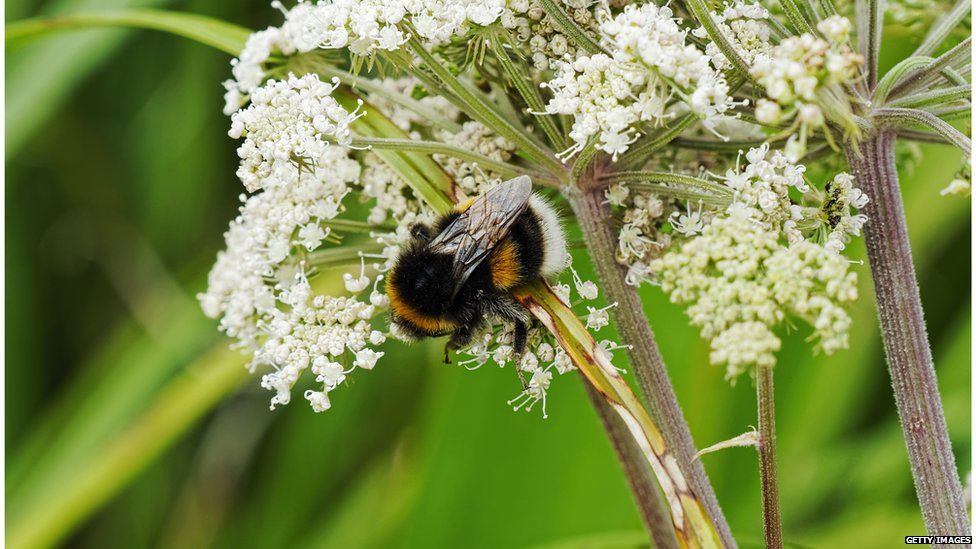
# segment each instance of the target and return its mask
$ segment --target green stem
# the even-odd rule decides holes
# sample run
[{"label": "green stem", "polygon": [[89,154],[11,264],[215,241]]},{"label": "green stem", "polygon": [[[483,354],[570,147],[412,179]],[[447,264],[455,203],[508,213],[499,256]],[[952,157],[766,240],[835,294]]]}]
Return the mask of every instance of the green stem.
[{"label": "green stem", "polygon": [[558,150],[566,149],[566,138],[557,126],[552,115],[548,114],[540,114],[545,112],[545,106],[538,88],[530,75],[522,63],[513,62],[500,39],[495,38],[490,41],[496,57],[507,74],[511,83],[516,89],[538,121],[553,146]]},{"label": "green stem", "polygon": [[865,84],[869,93],[874,90],[878,79],[878,61],[881,44],[882,20],[882,0],[856,0],[856,15],[858,42],[858,47],[865,60],[866,79]]},{"label": "green stem", "polygon": [[732,194],[728,187],[703,179],[687,175],[670,172],[646,171],[623,171],[621,172],[613,172],[605,177],[606,181],[618,182],[670,184],[696,188],[719,194],[730,199]]},{"label": "green stem", "polygon": [[958,148],[967,156],[971,155],[972,142],[969,138],[943,120],[931,113],[915,109],[893,108],[882,108],[875,111],[874,116],[879,123],[885,126],[897,128],[902,128],[922,125],[941,135]]},{"label": "green stem", "polygon": [[627,426],[599,392],[588,382],[584,379],[584,384],[592,405],[596,411],[620,463],[645,525],[651,536],[655,548],[664,549],[677,549],[677,543],[665,503],[662,498],[645,458],[628,430]]},{"label": "green stem", "polygon": [[470,115],[496,132],[516,144],[529,158],[555,175],[566,173],[567,169],[552,153],[495,111],[487,99],[464,84],[430,53],[416,37],[412,35],[408,42],[412,50],[424,63],[434,76],[467,106]]},{"label": "green stem", "polygon": [[954,535],[967,535],[971,529],[944,415],[923,314],[894,157],[894,133],[884,130],[861,143],[858,149],[848,149],[846,153],[859,187],[871,198],[865,211],[871,221],[865,227],[865,240],[874,285],[883,342],[894,394],[919,502],[928,532],[934,536],[950,532]]},{"label": "green stem", "polygon": [[[732,140],[726,141],[711,139],[680,137],[673,140],[670,144],[676,147],[697,150],[702,150],[726,153],[734,153],[769,144],[771,148],[781,148],[785,144],[789,137],[784,135],[770,139],[768,138],[760,138],[748,140]],[[807,144],[811,144],[814,140],[810,139]]]},{"label": "green stem", "polygon": [[777,475],[776,452],[775,410],[773,371],[772,366],[758,366],[756,374],[757,398],[759,422],[759,441],[757,449],[759,456],[764,531],[766,548],[781,549],[783,545],[782,528],[779,504]]},{"label": "green stem", "polygon": [[971,118],[972,108],[972,104],[968,101],[963,104],[951,105],[941,107],[933,108],[928,112],[945,121],[964,120],[968,120]]},{"label": "green stem", "polygon": [[710,492],[704,493],[694,479],[689,477],[681,467],[682,454],[674,454],[674,448],[668,446],[657,425],[593,337],[580,322],[575,313],[559,300],[547,283],[539,282],[516,291],[515,298],[533,314],[553,335],[595,391],[601,396],[620,419],[640,450],[644,460],[653,472],[669,506],[673,530],[680,546],[709,548],[735,545],[720,513],[724,535],[720,536],[713,514],[707,513],[708,498],[715,496]]},{"label": "green stem", "polygon": [[749,72],[750,67],[739,54],[713,17],[709,6],[705,0],[688,0],[687,4],[698,21],[706,31],[710,38],[716,45],[731,64],[738,75],[758,86]]},{"label": "green stem", "polygon": [[931,78],[935,77],[945,69],[951,68],[950,64],[959,59],[964,59],[971,54],[972,37],[970,36],[932,61],[914,70],[894,85],[889,94],[893,96],[903,94],[924,86]]},{"label": "green stem", "polygon": [[391,231],[395,230],[395,226],[391,224],[377,225],[373,225],[366,222],[348,219],[337,218],[319,222],[321,224],[344,232],[363,233],[367,234],[373,231],[382,230]]},{"label": "green stem", "polygon": [[794,0],[779,0],[787,17],[797,34],[806,33],[816,36],[820,33],[811,25],[803,11],[802,7]]},{"label": "green stem", "polygon": [[374,80],[361,76],[352,74],[327,64],[324,64],[318,68],[318,72],[324,76],[339,78],[342,83],[366,92],[372,96],[378,96],[397,104],[417,114],[441,128],[452,133],[458,133],[461,129],[460,125],[440,115],[435,109],[428,107],[406,95],[393,92]]},{"label": "green stem", "polygon": [[958,0],[952,9],[937,20],[930,29],[922,43],[918,47],[912,54],[912,56],[930,56],[936,49],[963,20],[972,8],[972,4],[971,0]]},{"label": "green stem", "polygon": [[888,106],[893,107],[918,108],[935,105],[939,105],[956,101],[970,98],[972,94],[972,87],[968,85],[933,90],[908,96],[904,96],[890,102]]},{"label": "green stem", "polygon": [[938,134],[924,131],[916,130],[901,129],[897,131],[897,137],[900,139],[925,143],[944,144],[950,144],[945,138]]},{"label": "green stem", "polygon": [[672,121],[669,125],[664,127],[661,132],[651,135],[647,135],[641,139],[618,159],[617,166],[621,169],[638,169],[646,163],[652,154],[673,141],[686,129],[699,119],[695,115],[690,113]]},{"label": "green stem", "polygon": [[529,175],[534,182],[556,187],[558,182],[549,174],[495,160],[481,154],[459,147],[438,142],[406,139],[396,139],[372,137],[357,137],[352,139],[352,145],[358,147],[368,147],[379,150],[392,150],[421,152],[431,154],[440,154],[449,156],[475,164],[486,170],[494,171],[504,177],[512,178],[521,175]]},{"label": "green stem", "polygon": [[13,48],[29,40],[51,32],[98,27],[129,27],[151,29],[167,32],[188,38],[235,56],[239,54],[251,31],[243,27],[205,16],[192,14],[149,9],[127,9],[62,15],[21,20],[7,24],[5,28],[5,42],[8,48]]},{"label": "green stem", "polygon": [[[374,152],[405,181],[426,181],[431,183],[419,188],[422,198],[436,207],[450,208],[451,202],[447,197],[454,197],[457,190],[451,178],[444,172],[443,168],[426,154],[416,152],[381,149]],[[408,136],[380,112],[366,103],[365,108],[368,115],[358,118],[351,127],[359,134],[369,136],[389,137],[406,140]],[[350,91],[338,89],[332,94],[346,109],[353,109],[360,99]]]},{"label": "green stem", "polygon": [[375,242],[368,242],[363,245],[351,246],[338,246],[328,247],[308,253],[305,259],[309,266],[316,267],[334,267],[356,263],[358,264],[363,254],[378,253],[382,251],[382,245]]}]

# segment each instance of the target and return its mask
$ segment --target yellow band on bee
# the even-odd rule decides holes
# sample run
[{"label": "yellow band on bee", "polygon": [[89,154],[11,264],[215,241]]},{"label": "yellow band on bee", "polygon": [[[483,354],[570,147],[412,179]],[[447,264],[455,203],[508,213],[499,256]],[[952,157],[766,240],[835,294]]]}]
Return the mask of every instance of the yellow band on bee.
[{"label": "yellow band on bee", "polygon": [[520,266],[518,252],[512,239],[506,239],[495,249],[489,258],[489,266],[493,284],[499,289],[506,290],[513,288],[520,282]]}]

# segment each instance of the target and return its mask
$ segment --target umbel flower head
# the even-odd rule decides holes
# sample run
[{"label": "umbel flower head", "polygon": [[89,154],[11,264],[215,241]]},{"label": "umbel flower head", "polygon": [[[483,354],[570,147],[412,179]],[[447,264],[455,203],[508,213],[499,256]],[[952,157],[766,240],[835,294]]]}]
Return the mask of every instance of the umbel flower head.
[{"label": "umbel flower head", "polygon": [[[299,3],[283,11],[284,22],[253,34],[232,66],[233,78],[225,82],[225,112],[231,116],[230,136],[240,139],[238,175],[248,193],[200,302],[253,358],[252,367],[270,368],[262,383],[275,393],[273,404],[285,403],[308,370],[319,384],[305,396],[317,411],[328,407],[328,394],[356,369],[371,369],[385,352],[389,331],[383,278],[411,236],[411,226],[436,219],[418,177],[436,186],[443,205],[483,194],[503,179],[525,172],[556,190],[585,178],[603,190],[619,222],[617,259],[626,266],[628,283],[654,282],[687,308],[691,321],[712,344],[712,362],[727,365],[730,376],[773,361],[780,344],[777,328],[797,318],[812,327],[817,347],[827,353],[846,346],[849,320],[843,308],[855,297],[853,273],[840,253],[868,220],[859,211],[868,201],[851,176],[840,172],[815,185],[807,179],[804,157],[815,143],[820,151],[857,132],[851,88],[857,87],[862,59],[850,47],[851,24],[841,16],[825,17],[813,32],[789,34],[776,10],[738,0],[711,14],[714,27],[677,17],[670,7],[648,2],[559,2],[545,10],[538,0],[476,2],[451,0],[337,0]],[[529,352],[514,356],[512,325],[490,318],[491,327],[458,353],[460,362],[471,370],[489,362],[513,365],[525,385],[511,405],[528,409],[545,400],[553,374],[572,370],[571,361],[548,332],[536,326],[529,334]],[[568,304],[574,286],[582,324],[594,332],[608,325],[610,308],[595,304],[600,288],[574,274],[555,289]],[[710,38],[716,26],[742,60],[733,64]],[[344,266],[344,293],[328,286],[323,271]],[[730,154],[729,139],[739,140],[745,153]]]},{"label": "umbel flower head", "polygon": [[282,81],[272,80],[252,93],[249,107],[231,115],[231,128],[228,133],[233,138],[245,138],[238,151],[241,161],[237,174],[247,190],[252,192],[267,187],[289,185],[298,180],[301,170],[314,172],[316,165],[327,166],[332,157],[325,157],[330,138],[342,146],[351,143],[349,126],[360,114],[347,112],[331,95],[338,84],[337,78],[330,84],[322,82],[317,75],[310,74],[300,77],[290,75]]},{"label": "umbel flower head", "polygon": [[[331,407],[329,394],[358,369],[371,370],[386,353],[378,349],[388,338],[386,310],[390,304],[380,285],[415,222],[431,222],[432,214],[412,193],[408,185],[373,152],[348,148],[352,138],[350,125],[368,112],[345,110],[332,96],[339,82],[324,83],[315,74],[272,80],[251,91],[251,104],[232,115],[230,135],[245,140],[238,150],[241,162],[238,174],[251,196],[242,195],[243,206],[225,235],[226,246],[210,273],[207,291],[198,296],[206,315],[220,319],[220,329],[237,340],[236,346],[251,355],[250,370],[270,368],[261,378],[261,386],[273,392],[271,407],[291,402],[293,389],[309,371],[318,388],[304,390],[305,398],[317,413]],[[530,410],[541,401],[543,414],[553,373],[565,373],[575,368],[566,354],[542,327],[530,329],[528,353],[516,357],[512,348],[512,325],[496,319],[480,339],[460,352],[460,364],[474,370],[490,360],[500,366],[511,364],[525,381],[524,389],[509,403],[516,409]],[[373,204],[362,225],[373,228],[364,247],[377,252],[359,252],[361,268],[342,276],[346,296],[327,286],[317,274],[331,266],[336,243],[345,236],[332,229],[350,225],[341,217],[352,194]],[[490,158],[509,159],[512,146],[479,123],[468,121],[456,133],[442,132],[444,141],[479,152]],[[499,182],[498,176],[465,162],[443,157],[441,166],[470,194],[482,193]],[[384,104],[391,117],[409,132],[421,120],[393,104]],[[592,284],[575,277],[580,296],[591,300],[597,297]],[[412,86],[401,79],[383,82],[391,90],[404,91]],[[592,329],[602,328],[607,322],[596,321]],[[437,97],[425,101],[439,106]],[[569,300],[569,285],[562,290]]]},{"label": "umbel flower head", "polygon": [[[569,134],[575,145],[566,152],[570,156],[594,140],[596,148],[616,157],[626,151],[636,138],[642,124],[657,126],[689,109],[710,122],[733,106],[726,81],[713,66],[709,57],[687,41],[686,33],[669,8],[646,4],[642,6],[627,6],[622,13],[601,23],[598,28],[609,54],[599,53],[591,55],[577,53],[575,59],[557,62],[556,77],[544,84],[554,95],[545,112],[574,116],[573,127]],[[684,102],[672,104],[671,99],[676,93]]]},{"label": "umbel flower head", "polygon": [[[715,212],[698,231],[688,231],[672,241],[670,247],[650,262],[648,272],[675,303],[686,304],[691,323],[701,329],[702,336],[711,341],[711,362],[726,365],[728,378],[733,379],[753,366],[772,366],[781,343],[772,330],[790,317],[801,319],[812,327],[817,348],[828,354],[847,347],[851,320],[844,307],[857,298],[856,274],[850,271],[848,262],[840,253],[849,234],[858,234],[865,218],[850,211],[866,204],[866,197],[854,187],[848,174],[839,174],[827,184],[823,196],[804,180],[804,167],[790,163],[780,151],[771,153],[764,147],[748,151],[744,169],[729,169],[723,181],[734,193],[735,199],[724,212]],[[796,205],[790,197],[791,190],[822,201],[821,207]]]}]

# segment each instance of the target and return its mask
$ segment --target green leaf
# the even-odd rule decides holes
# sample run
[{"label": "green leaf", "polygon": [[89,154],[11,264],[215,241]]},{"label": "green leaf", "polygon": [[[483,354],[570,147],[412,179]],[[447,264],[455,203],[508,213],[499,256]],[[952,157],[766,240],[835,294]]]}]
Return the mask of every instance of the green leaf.
[{"label": "green leaf", "polygon": [[127,9],[34,18],[8,23],[5,30],[5,44],[9,51],[33,39],[51,32],[98,27],[128,27],[152,29],[167,32],[188,38],[236,56],[242,49],[251,31],[243,27],[210,17],[195,14],[149,9]]}]

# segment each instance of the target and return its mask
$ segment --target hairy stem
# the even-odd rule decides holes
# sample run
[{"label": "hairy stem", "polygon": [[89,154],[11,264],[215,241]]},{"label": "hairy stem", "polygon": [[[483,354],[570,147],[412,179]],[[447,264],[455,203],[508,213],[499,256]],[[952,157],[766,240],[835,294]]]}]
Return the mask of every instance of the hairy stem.
[{"label": "hairy stem", "polygon": [[666,444],[714,524],[723,544],[728,547],[735,547],[735,542],[701,462],[695,458],[696,449],[678,402],[636,289],[626,284],[624,268],[615,259],[616,237],[610,223],[610,213],[599,186],[586,184],[568,190],[567,194],[579,224],[608,302],[617,302],[618,306],[612,309],[615,324],[622,339],[633,347],[628,354],[651,413],[659,426]]},{"label": "hairy stem", "polygon": [[775,410],[773,368],[761,366],[757,368],[756,380],[759,426],[759,443],[757,448],[759,456],[763,522],[766,548],[779,549],[783,546],[781,521],[778,492],[776,453]]},{"label": "hairy stem", "polygon": [[390,150],[419,152],[449,156],[469,162],[484,169],[493,171],[504,177],[516,177],[520,175],[529,175],[535,183],[550,186],[554,186],[558,183],[550,174],[522,166],[518,166],[496,160],[471,150],[440,142],[409,139],[362,137],[357,136],[352,138],[351,145],[355,147],[372,148],[378,150]]},{"label": "hairy stem", "polygon": [[928,532],[933,535],[965,535],[971,531],[944,415],[922,310],[894,160],[894,134],[887,129],[862,142],[858,150],[847,149],[847,155],[859,185],[871,197],[866,212],[870,220],[865,229],[865,238],[874,285],[884,346],[896,403],[922,513]]},{"label": "hairy stem", "polygon": [[600,419],[622,468],[646,528],[649,532],[656,548],[669,549],[678,547],[668,511],[658,489],[657,484],[646,464],[646,459],[636,444],[627,426],[599,392],[589,382],[584,380],[584,386],[594,408]]},{"label": "hairy stem", "polygon": [[881,45],[881,32],[883,4],[883,0],[856,0],[856,13],[858,44],[859,52],[864,56],[866,64],[866,79],[865,84],[869,93],[874,90],[878,80],[878,62]]}]

